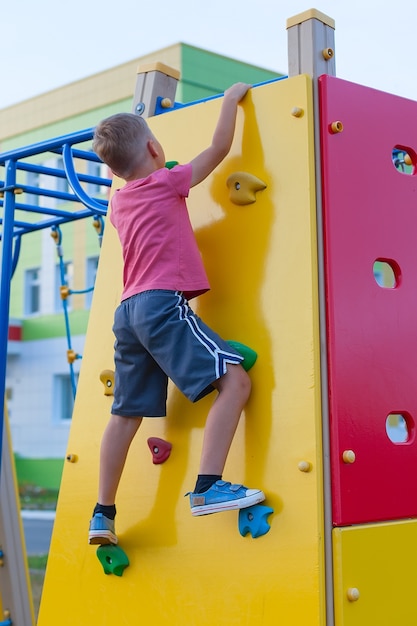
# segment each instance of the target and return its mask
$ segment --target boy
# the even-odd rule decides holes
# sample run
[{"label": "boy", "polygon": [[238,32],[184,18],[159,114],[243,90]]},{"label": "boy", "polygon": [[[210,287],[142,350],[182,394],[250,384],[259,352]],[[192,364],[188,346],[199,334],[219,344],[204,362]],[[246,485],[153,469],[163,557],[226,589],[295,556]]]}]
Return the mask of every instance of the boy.
[{"label": "boy", "polygon": [[189,494],[192,515],[201,515],[251,506],[264,500],[264,492],[223,481],[222,474],[230,446],[242,411],[250,394],[250,379],[240,363],[244,358],[201,321],[189,307],[188,300],[207,291],[209,284],[192,229],[186,205],[189,189],[204,180],[229,152],[233,139],[238,105],[251,86],[239,82],[225,92],[221,110],[211,145],[188,164],[166,169],[164,150],[141,116],[121,113],[104,120],[96,127],[92,148],[115,174],[126,181],[125,186],[113,195],[110,219],[117,230],[122,247],[124,263],[122,301],[115,313],[115,387],[111,418],[104,433],[101,446],[98,502],[94,510],[89,531],[89,544],[117,544],[114,526],[116,493],[129,447],[144,417],[165,417],[168,376],[193,403],[215,389],[217,395],[207,417],[198,478],[193,492]]}]

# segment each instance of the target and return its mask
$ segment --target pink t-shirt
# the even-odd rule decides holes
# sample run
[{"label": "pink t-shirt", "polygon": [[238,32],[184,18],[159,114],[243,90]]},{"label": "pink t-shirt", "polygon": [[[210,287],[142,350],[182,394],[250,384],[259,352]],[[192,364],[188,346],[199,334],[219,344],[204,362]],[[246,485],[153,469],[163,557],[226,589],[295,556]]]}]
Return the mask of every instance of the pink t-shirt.
[{"label": "pink t-shirt", "polygon": [[172,169],[160,168],[147,177],[126,183],[124,187],[116,191],[111,202],[110,220],[117,230],[122,247],[124,263],[122,301],[142,291],[153,289],[165,289],[182,291],[188,300],[207,291],[210,287],[191,225],[185,199],[189,193],[192,171],[192,165],[177,165]]}]

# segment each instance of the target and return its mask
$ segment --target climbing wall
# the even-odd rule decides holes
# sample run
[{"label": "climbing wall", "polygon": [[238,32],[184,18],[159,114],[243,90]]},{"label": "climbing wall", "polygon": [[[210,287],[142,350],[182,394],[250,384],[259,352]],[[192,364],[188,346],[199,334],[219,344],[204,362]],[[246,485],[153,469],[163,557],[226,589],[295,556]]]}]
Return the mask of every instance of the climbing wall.
[{"label": "climbing wall", "polygon": [[416,235],[417,231],[416,172],[417,103],[327,76],[320,78],[327,316],[328,320],[328,351],[333,507],[335,560],[335,594],[337,625],[416,624],[417,614],[414,596],[416,586],[417,492],[413,484],[417,471],[417,444],[415,436],[415,422],[417,414],[417,332]]},{"label": "climbing wall", "polygon": [[[232,152],[207,181],[191,191],[190,213],[213,290],[194,302],[200,316],[226,338],[247,344],[259,354],[252,371],[253,393],[243,416],[225,471],[225,478],[263,488],[273,513],[268,516],[269,532],[256,538],[239,533],[236,511],[193,519],[185,493],[194,487],[205,419],[212,397],[193,405],[170,386],[167,418],[146,420],[132,446],[118,495],[117,533],[131,564],[120,574],[105,574],[94,547],[87,544],[88,525],[97,492],[99,446],[113,400],[99,375],[113,368],[112,318],[121,294],[121,258],[116,234],[108,222],[105,232],[71,430],[38,624],[42,626],[138,624],[214,626],[295,624],[324,625],[320,383],[317,296],[312,92],[310,78],[300,76],[252,89],[240,110]],[[220,98],[152,118],[149,123],[165,149],[166,159],[187,162],[210,142],[221,104]],[[255,175],[267,185],[250,205],[232,203],[226,180],[237,171]],[[173,445],[168,460],[155,465],[146,439],[157,436]]]}]

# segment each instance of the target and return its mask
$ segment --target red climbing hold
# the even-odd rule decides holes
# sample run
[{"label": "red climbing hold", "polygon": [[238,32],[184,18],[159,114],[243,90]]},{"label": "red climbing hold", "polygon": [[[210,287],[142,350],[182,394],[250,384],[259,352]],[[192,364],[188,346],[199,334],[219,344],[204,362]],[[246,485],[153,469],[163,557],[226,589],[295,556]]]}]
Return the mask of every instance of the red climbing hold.
[{"label": "red climbing hold", "polygon": [[160,438],[156,437],[150,437],[147,441],[149,447],[152,454],[154,464],[161,464],[165,462],[169,458],[172,448],[172,444]]}]

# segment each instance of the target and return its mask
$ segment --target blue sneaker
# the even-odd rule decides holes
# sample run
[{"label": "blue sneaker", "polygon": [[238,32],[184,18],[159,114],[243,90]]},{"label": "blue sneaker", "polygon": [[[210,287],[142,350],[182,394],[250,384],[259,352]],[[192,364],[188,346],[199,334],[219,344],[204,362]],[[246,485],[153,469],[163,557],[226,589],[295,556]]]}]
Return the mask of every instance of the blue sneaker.
[{"label": "blue sneaker", "polygon": [[219,480],[206,491],[202,493],[189,493],[190,499],[191,512],[193,516],[203,515],[230,510],[242,509],[259,503],[266,499],[262,491],[254,489],[249,489],[243,485],[235,484],[221,480]]},{"label": "blue sneaker", "polygon": [[96,513],[90,521],[89,534],[89,544],[100,545],[117,544],[118,540],[115,534],[115,526],[114,521],[106,517],[101,513]]}]

